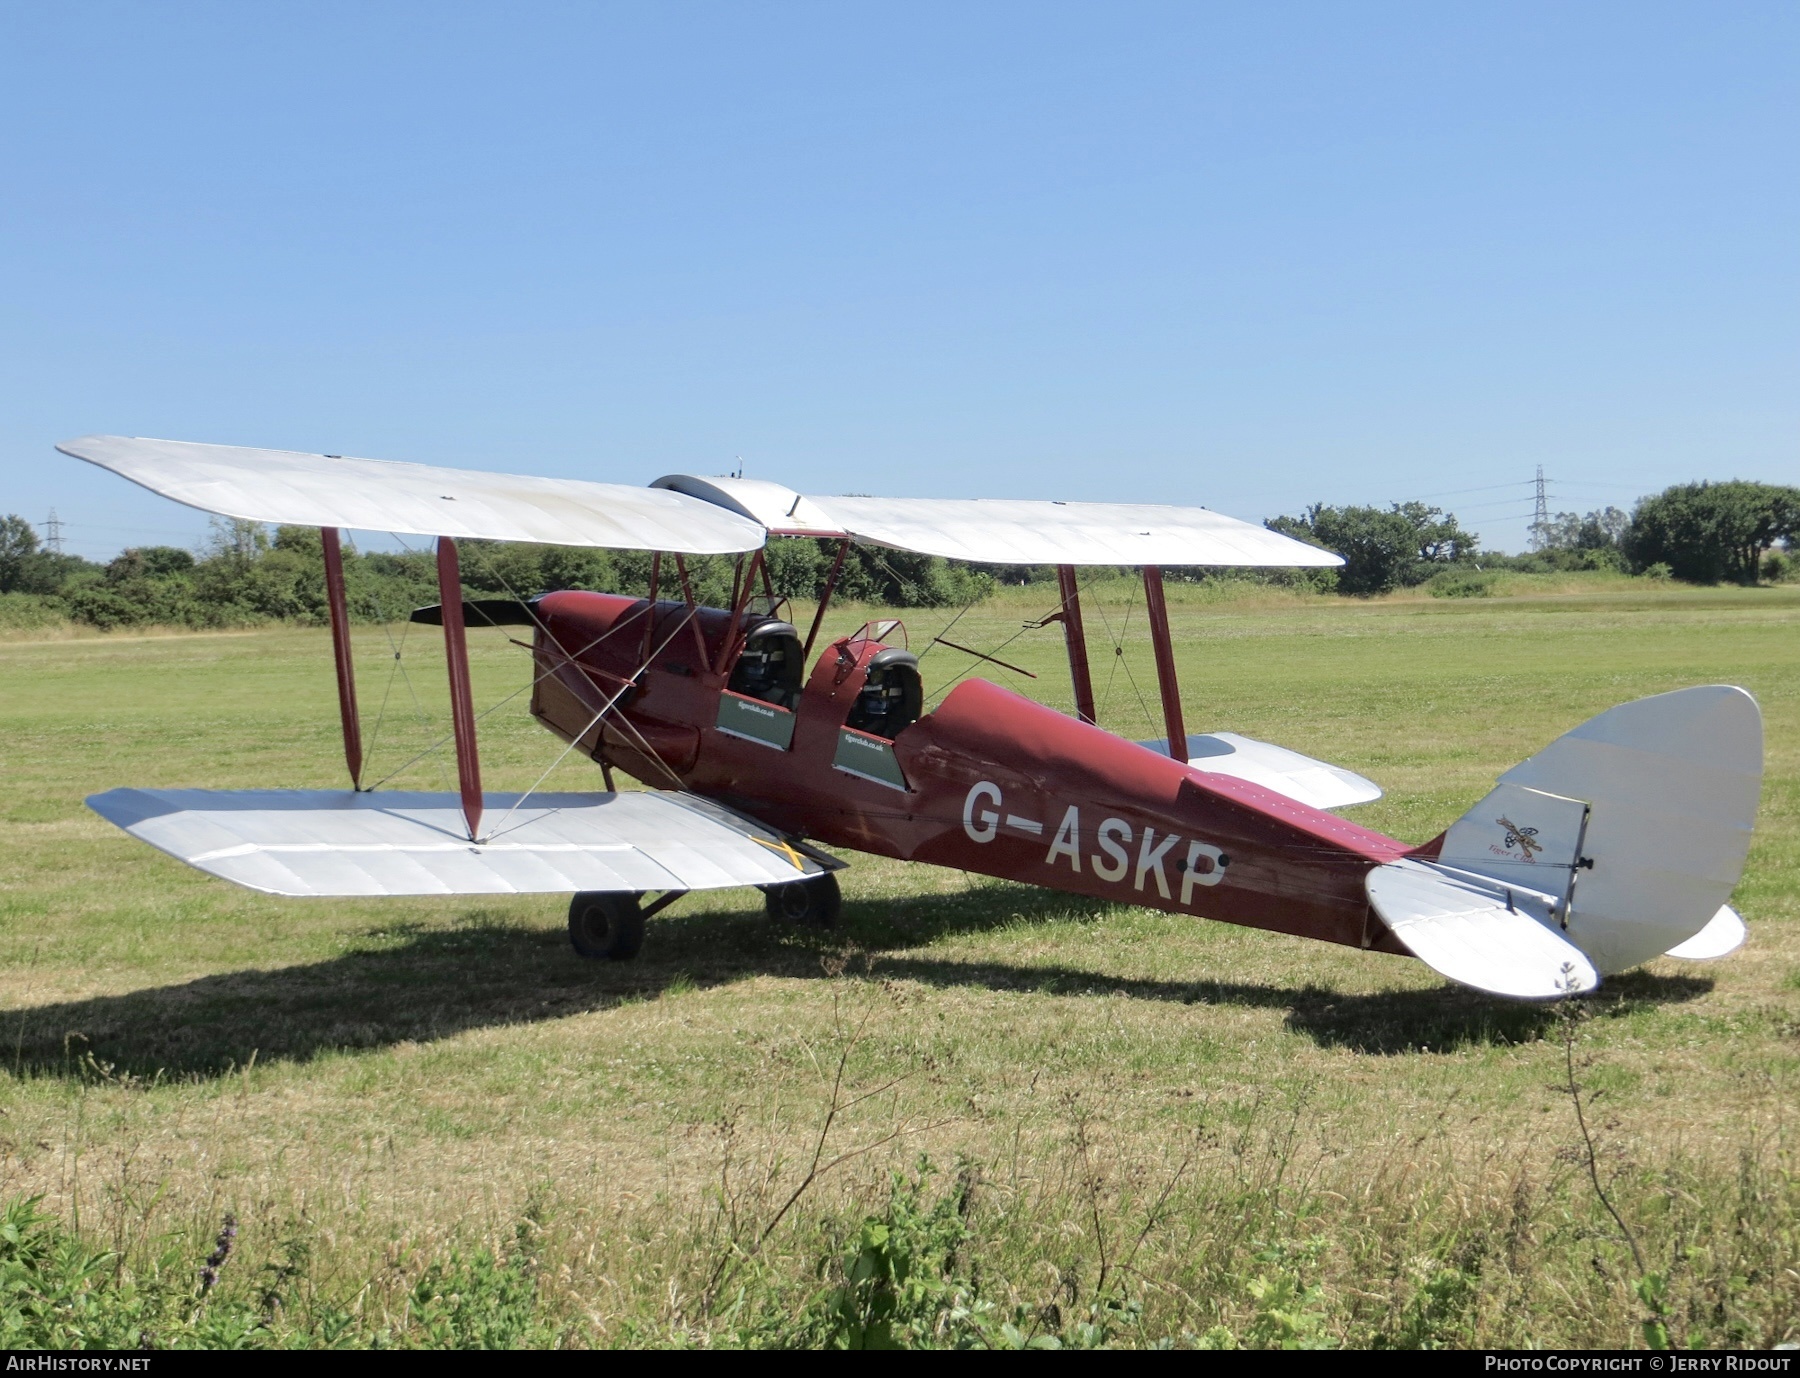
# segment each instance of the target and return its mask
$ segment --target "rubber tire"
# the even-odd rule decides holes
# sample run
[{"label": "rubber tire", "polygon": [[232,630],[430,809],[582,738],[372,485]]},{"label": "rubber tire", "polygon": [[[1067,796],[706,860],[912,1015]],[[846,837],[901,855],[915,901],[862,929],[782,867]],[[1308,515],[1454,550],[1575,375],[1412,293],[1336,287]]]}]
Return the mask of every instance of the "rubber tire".
[{"label": "rubber tire", "polygon": [[578,955],[588,959],[631,960],[638,955],[644,939],[645,925],[637,894],[628,892],[581,892],[573,897],[569,910],[569,934],[571,943]]},{"label": "rubber tire", "polygon": [[832,929],[838,925],[842,904],[841,893],[835,874],[828,872],[813,878],[762,887],[767,915],[774,922],[820,929]]}]

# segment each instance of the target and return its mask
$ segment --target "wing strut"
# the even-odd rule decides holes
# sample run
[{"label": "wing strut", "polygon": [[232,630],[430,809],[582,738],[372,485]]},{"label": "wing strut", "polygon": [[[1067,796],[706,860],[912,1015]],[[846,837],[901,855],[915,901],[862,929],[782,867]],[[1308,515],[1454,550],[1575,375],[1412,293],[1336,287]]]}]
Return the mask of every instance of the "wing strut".
[{"label": "wing strut", "polygon": [[339,530],[335,527],[322,527],[321,535],[345,757],[354,789],[359,790],[363,759]]},{"label": "wing strut", "polygon": [[651,560],[645,616],[645,628],[639,660],[641,665],[647,665],[651,658],[657,619],[661,562],[661,551],[654,551]]},{"label": "wing strut", "polygon": [[837,552],[829,574],[820,592],[818,605],[802,653],[803,661],[809,658],[852,542],[850,537],[846,536],[839,541]]},{"label": "wing strut", "polygon": [[1060,617],[1063,623],[1077,714],[1081,721],[1091,724],[1097,723],[1090,668],[1080,605],[1080,593],[1073,565],[1058,565],[1057,574],[1061,600]]},{"label": "wing strut", "polygon": [[735,589],[731,619],[721,643],[716,661],[711,668],[715,675],[723,676],[741,640],[747,639],[742,625],[758,571],[762,571],[765,585],[768,581],[766,570],[762,565],[763,551],[751,553],[747,564],[740,561],[741,591]]},{"label": "wing strut", "polygon": [[437,544],[437,563],[451,702],[452,720],[462,805],[471,841],[477,841],[483,804],[466,639],[458,550],[454,538],[439,536]]},{"label": "wing strut", "polygon": [[1147,564],[1143,570],[1145,592],[1170,755],[1175,759],[1185,762],[1188,758],[1186,735],[1160,568]]}]

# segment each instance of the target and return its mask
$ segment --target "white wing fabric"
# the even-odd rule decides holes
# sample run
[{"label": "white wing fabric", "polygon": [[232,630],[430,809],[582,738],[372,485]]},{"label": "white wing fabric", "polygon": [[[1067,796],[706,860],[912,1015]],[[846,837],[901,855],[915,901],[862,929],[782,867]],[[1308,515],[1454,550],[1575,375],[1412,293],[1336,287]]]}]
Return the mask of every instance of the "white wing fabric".
[{"label": "white wing fabric", "polygon": [[861,542],[979,563],[1194,566],[1333,567],[1344,563],[1339,556],[1264,528],[1197,507],[1001,499],[909,499],[807,496],[768,481],[670,474],[652,486],[688,494],[744,516],[780,534],[851,535]]},{"label": "white wing fabric", "polygon": [[226,791],[117,789],[88,798],[88,807],[133,836],[196,868],[250,889],[292,897],[544,893],[712,889],[788,882],[841,865],[823,853],[796,846],[756,822],[693,795],[651,791],[607,794],[536,794],[510,814],[518,794],[487,793],[484,817],[492,832],[479,843],[469,842],[458,794],[444,793],[319,791]]},{"label": "white wing fabric", "polygon": [[[1275,745],[1228,732],[1188,735],[1188,764],[1199,771],[1236,776],[1317,809],[1332,810],[1379,799],[1383,795],[1380,787],[1359,774]],[[1138,742],[1159,755],[1169,755],[1167,737]]]},{"label": "white wing fabric", "polygon": [[1329,567],[1343,564],[1339,556],[1258,526],[1197,507],[1019,500],[885,499],[855,497],[813,497],[810,502],[863,542],[972,562],[1033,564],[1282,567]]},{"label": "white wing fabric", "polygon": [[1452,876],[1428,865],[1404,860],[1372,868],[1364,882],[1370,902],[1383,922],[1412,953],[1441,974],[1461,984],[1498,995],[1521,999],[1552,999],[1594,990],[1600,978],[1588,957],[1559,934],[1551,914],[1554,899],[1548,895],[1503,887],[1478,876]]},{"label": "white wing fabric", "polygon": [[763,545],[764,527],[714,504],[671,491],[581,480],[545,478],[328,455],[117,436],[89,436],[57,445],[63,453],[106,468],[162,496],[205,511],[253,521],[461,538],[481,538],[572,546],[714,554],[741,552]]},{"label": "white wing fabric", "polygon": [[1664,955],[1681,959],[1699,961],[1715,960],[1736,952],[1748,939],[1747,925],[1731,906],[1722,906],[1702,930],[1691,938],[1672,948]]}]

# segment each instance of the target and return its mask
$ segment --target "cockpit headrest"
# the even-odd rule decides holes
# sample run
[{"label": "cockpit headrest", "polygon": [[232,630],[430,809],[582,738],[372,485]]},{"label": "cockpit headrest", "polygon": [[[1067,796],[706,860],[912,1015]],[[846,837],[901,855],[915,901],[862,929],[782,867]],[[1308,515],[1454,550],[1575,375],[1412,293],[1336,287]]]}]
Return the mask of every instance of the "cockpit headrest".
[{"label": "cockpit headrest", "polygon": [[752,641],[773,638],[786,638],[799,639],[799,633],[792,624],[773,619],[762,622],[751,628],[746,634],[746,641]]},{"label": "cockpit headrest", "polygon": [[879,669],[884,670],[901,666],[909,666],[916,670],[919,663],[917,655],[903,648],[886,648],[873,655],[867,665],[867,670],[871,673]]}]

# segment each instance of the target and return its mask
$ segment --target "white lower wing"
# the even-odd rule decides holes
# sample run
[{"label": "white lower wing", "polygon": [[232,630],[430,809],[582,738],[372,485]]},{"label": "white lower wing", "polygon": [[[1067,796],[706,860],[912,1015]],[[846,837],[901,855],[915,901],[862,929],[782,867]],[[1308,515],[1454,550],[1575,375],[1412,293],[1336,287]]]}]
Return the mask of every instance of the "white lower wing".
[{"label": "white lower wing", "polygon": [[[1188,735],[1188,763],[1197,770],[1242,778],[1314,808],[1326,810],[1372,801],[1381,797],[1382,789],[1361,775],[1294,751],[1229,732]],[[1167,738],[1138,743],[1161,754],[1167,754]]]},{"label": "white lower wing", "polygon": [[230,791],[118,789],[88,798],[88,807],[129,834],[201,870],[254,890],[285,896],[374,896],[694,890],[780,883],[838,868],[842,863],[698,796],[665,792],[535,794],[514,811],[519,795],[491,793],[484,796],[489,835],[478,844],[468,840],[458,795],[447,793],[316,791]]},{"label": "white lower wing", "polygon": [[1548,999],[1591,991],[1600,978],[1588,958],[1558,933],[1549,917],[1553,897],[1500,885],[1477,876],[1453,876],[1421,862],[1401,861],[1375,867],[1366,878],[1366,891],[1377,914],[1400,941],[1430,967],[1456,982],[1498,995],[1524,999]]}]

